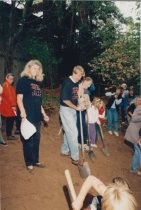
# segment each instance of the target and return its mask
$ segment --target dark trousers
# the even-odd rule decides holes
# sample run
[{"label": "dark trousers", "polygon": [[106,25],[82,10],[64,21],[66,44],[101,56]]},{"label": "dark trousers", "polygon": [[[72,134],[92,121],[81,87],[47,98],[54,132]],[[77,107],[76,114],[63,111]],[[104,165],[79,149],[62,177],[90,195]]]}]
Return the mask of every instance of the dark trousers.
[{"label": "dark trousers", "polygon": [[[82,120],[82,124],[83,134],[84,144],[86,144],[87,143],[88,135],[87,125],[85,117],[86,113],[85,109],[84,111],[81,111]],[[80,127],[81,129],[80,124],[80,114],[78,110],[77,113],[77,121],[78,135],[78,143],[81,144],[81,132]]]},{"label": "dark trousers", "polygon": [[7,136],[11,136],[12,134],[13,127],[14,123],[15,117],[6,117],[6,134]]},{"label": "dark trousers", "polygon": [[23,150],[24,158],[26,166],[33,165],[34,165],[39,162],[39,153],[40,137],[40,123],[36,123],[36,125],[34,122],[34,126],[35,126],[37,131],[36,132],[30,139],[26,140],[21,136],[21,140],[23,145]]}]

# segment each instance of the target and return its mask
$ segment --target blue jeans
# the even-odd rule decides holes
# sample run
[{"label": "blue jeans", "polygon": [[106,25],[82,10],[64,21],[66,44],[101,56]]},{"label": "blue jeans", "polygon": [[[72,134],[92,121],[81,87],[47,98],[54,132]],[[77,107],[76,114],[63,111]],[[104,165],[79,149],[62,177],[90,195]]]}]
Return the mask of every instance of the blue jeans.
[{"label": "blue jeans", "polygon": [[78,160],[79,158],[78,140],[78,132],[76,122],[77,124],[77,119],[76,110],[73,109],[69,107],[61,106],[60,107],[60,116],[64,132],[64,141],[61,147],[61,153],[66,154],[68,154],[68,152],[71,152],[71,158],[74,160]]},{"label": "blue jeans", "polygon": [[111,131],[113,130],[114,131],[118,132],[118,114],[116,109],[111,108],[107,110],[108,125],[108,130]]},{"label": "blue jeans", "polygon": [[21,140],[23,144],[23,150],[24,158],[26,166],[33,165],[34,165],[39,162],[39,152],[40,136],[40,123],[34,123],[34,127],[35,126],[37,131],[36,132],[32,137],[27,140],[25,140],[21,135]]},{"label": "blue jeans", "polygon": [[138,144],[134,144],[134,153],[131,163],[131,170],[133,171],[137,171],[137,170],[141,165],[141,148]]}]

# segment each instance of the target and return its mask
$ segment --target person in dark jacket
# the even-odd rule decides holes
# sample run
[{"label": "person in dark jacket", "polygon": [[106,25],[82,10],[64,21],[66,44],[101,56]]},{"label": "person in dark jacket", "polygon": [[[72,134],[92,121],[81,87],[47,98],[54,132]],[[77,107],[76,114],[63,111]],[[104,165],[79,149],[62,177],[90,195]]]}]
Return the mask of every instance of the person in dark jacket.
[{"label": "person in dark jacket", "polygon": [[118,113],[119,103],[120,105],[122,101],[121,92],[121,88],[119,87],[115,89],[115,92],[114,90],[109,92],[106,92],[105,95],[109,97],[109,99],[107,105],[107,112],[108,128],[108,132],[111,136],[114,131],[114,135],[119,136],[118,129]]}]

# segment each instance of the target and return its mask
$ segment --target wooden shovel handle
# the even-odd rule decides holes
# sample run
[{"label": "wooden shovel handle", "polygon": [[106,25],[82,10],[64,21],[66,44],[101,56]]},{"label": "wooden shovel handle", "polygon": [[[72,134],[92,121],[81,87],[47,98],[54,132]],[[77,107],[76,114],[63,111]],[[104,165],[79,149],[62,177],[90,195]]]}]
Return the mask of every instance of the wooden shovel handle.
[{"label": "wooden shovel handle", "polygon": [[76,198],[76,194],[72,181],[70,173],[68,169],[66,169],[65,172],[65,177],[66,177],[69,188],[71,194],[72,200],[73,202]]}]

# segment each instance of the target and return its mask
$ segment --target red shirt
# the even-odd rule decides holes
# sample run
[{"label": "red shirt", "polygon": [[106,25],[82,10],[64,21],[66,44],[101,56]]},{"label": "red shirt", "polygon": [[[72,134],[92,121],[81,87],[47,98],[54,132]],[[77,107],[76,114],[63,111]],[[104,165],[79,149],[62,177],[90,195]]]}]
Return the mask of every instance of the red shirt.
[{"label": "red shirt", "polygon": [[[105,111],[104,107],[100,107],[98,111],[99,111],[99,115],[103,115]],[[103,117],[99,117],[99,120],[101,124],[103,124],[105,120],[105,118]]]},{"label": "red shirt", "polygon": [[12,108],[12,107],[16,107],[17,105],[16,91],[14,87],[6,80],[5,80],[2,86],[3,88],[3,92],[1,96],[2,96],[1,107],[1,115],[5,116],[6,117],[11,117],[15,116],[15,114]]}]

